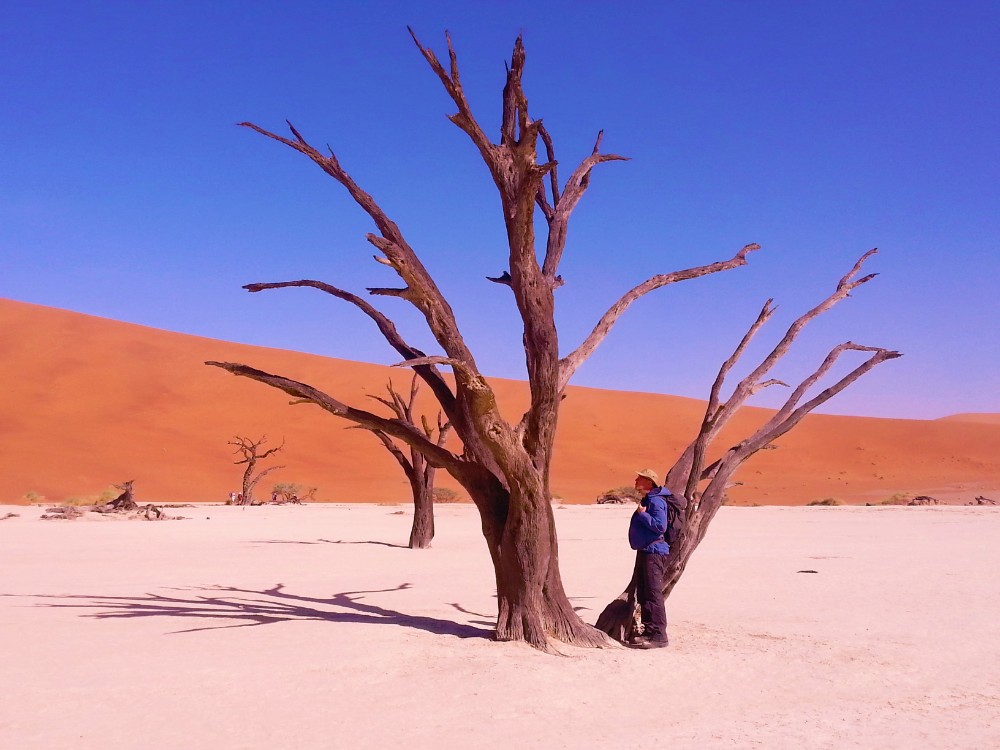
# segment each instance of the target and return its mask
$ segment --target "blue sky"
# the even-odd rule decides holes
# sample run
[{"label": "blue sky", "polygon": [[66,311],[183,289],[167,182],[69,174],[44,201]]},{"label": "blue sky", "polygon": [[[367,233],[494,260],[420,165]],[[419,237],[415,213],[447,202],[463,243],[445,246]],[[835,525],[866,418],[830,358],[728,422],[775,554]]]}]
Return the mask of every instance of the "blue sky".
[{"label": "blue sky", "polygon": [[[306,289],[250,295],[239,288],[249,282],[315,277],[357,292],[395,282],[362,238],[373,226],[340,187],[296,153],[234,125],[246,119],[276,130],[289,118],[313,143],[332,145],[344,165],[398,223],[451,300],[485,373],[522,377],[520,331],[508,289],[484,281],[507,267],[496,191],[470,142],[444,118],[454,108],[406,34],[407,23],[441,55],[449,28],[460,57],[464,85],[485,130],[496,134],[505,60],[519,31],[527,48],[526,88],[533,116],[545,118],[565,175],[590,149],[598,129],[605,129],[604,150],[630,156],[632,161],[603,165],[574,216],[557,299],[562,349],[569,352],[622,292],[653,274],[727,258],[749,241],[764,246],[742,269],[660,290],[636,303],[573,382],[579,385],[705,397],[716,369],[769,296],[781,310],[753,354],[761,355],[793,318],[829,293],[840,276],[871,246],[881,249],[865,268],[881,275],[814,325],[774,375],[788,381],[806,374],[838,342],[849,339],[905,352],[827,404],[828,413],[927,418],[968,411],[1000,411],[1000,302],[1000,103],[995,84],[1000,65],[1000,6],[995,2],[506,2],[6,2],[0,5],[0,296],[203,336],[387,364],[398,359],[355,308]],[[376,299],[413,342],[433,348],[420,322],[399,300]]]}]

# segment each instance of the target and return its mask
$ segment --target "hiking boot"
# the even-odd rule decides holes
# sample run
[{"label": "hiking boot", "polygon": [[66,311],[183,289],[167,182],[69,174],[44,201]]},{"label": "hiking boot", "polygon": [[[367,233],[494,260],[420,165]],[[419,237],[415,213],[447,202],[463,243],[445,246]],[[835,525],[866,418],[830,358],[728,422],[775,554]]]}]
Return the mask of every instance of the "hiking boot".
[{"label": "hiking boot", "polygon": [[[626,645],[633,648],[657,648],[667,644],[667,640],[665,636],[656,636],[643,634],[634,637],[628,641]],[[661,644],[651,646],[650,644]]]},{"label": "hiking boot", "polygon": [[646,649],[655,649],[667,647],[670,644],[666,636],[661,638],[653,638],[643,639],[642,643],[636,646],[637,648]]}]

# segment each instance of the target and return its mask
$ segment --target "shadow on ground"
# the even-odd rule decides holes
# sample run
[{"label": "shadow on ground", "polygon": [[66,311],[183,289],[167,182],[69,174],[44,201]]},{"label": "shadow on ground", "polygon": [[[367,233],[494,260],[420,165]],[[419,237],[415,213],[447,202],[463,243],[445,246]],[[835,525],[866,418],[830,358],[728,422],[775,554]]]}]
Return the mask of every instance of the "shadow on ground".
[{"label": "shadow on ground", "polygon": [[304,545],[327,544],[366,544],[383,546],[402,549],[409,549],[408,545],[396,544],[382,541],[368,540],[360,541],[338,540],[318,539],[313,541],[301,540],[259,540],[248,543],[253,544],[297,544]]},{"label": "shadow on ground", "polygon": [[[391,589],[343,592],[324,599],[296,595],[285,591],[285,584],[279,583],[269,589],[257,590],[225,586],[215,586],[182,590],[186,592],[200,591],[215,592],[207,595],[188,593],[182,597],[151,593],[138,596],[101,596],[75,595],[38,597],[47,600],[37,606],[56,608],[74,608],[97,611],[84,613],[80,616],[97,619],[124,619],[148,617],[184,618],[207,621],[203,627],[192,627],[170,632],[186,633],[229,628],[257,626],[297,620],[315,620],[336,623],[356,623],[405,627],[461,638],[492,638],[494,622],[485,621],[469,624],[426,616],[412,615],[363,601],[365,595],[407,590],[412,585],[405,583]],[[227,619],[232,624],[208,624]]]}]

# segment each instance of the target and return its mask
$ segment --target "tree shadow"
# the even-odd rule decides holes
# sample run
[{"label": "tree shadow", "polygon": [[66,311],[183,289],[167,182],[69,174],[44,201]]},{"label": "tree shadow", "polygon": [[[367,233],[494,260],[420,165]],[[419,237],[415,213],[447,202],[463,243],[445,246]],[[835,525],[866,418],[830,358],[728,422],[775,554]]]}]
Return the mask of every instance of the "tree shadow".
[{"label": "tree shadow", "polygon": [[449,603],[450,606],[462,613],[485,619],[472,621],[474,622],[492,627],[495,621],[490,621],[490,615],[474,612],[463,607],[457,603]]},{"label": "tree shadow", "polygon": [[318,539],[313,541],[297,540],[257,540],[249,543],[252,544],[298,544],[303,545],[326,544],[364,544],[377,545],[401,549],[409,549],[408,545],[390,543],[381,541],[369,540],[359,541]]},{"label": "tree shadow", "polygon": [[327,600],[286,593],[284,584],[279,583],[269,589],[257,590],[220,585],[180,590],[221,592],[216,595],[202,595],[172,596],[150,593],[138,596],[38,595],[39,598],[61,600],[51,603],[39,603],[40,607],[100,610],[80,616],[97,619],[126,619],[146,617],[184,618],[240,621],[233,624],[209,625],[169,631],[173,634],[264,625],[288,621],[316,620],[329,622],[392,625],[422,630],[438,635],[446,635],[461,638],[492,638],[494,630],[428,616],[412,615],[361,601],[364,595],[406,590],[412,586],[406,582],[394,588],[379,590],[341,592]]}]

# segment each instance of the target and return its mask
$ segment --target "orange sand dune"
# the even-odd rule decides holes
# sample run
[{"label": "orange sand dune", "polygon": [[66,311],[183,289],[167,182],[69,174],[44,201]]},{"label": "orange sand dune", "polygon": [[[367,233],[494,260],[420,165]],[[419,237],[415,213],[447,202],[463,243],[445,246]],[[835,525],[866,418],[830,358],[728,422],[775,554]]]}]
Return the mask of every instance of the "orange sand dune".
[{"label": "orange sand dune", "polygon": [[[409,488],[398,466],[373,436],[345,428],[347,424],[310,405],[290,405],[287,395],[203,364],[208,359],[242,362],[309,383],[351,404],[379,406],[364,396],[381,393],[390,376],[403,386],[410,374],[385,367],[189,336],[15,301],[0,300],[0,502],[19,502],[29,490],[52,500],[93,496],[115,482],[133,478],[141,501],[220,501],[238,487],[241,474],[226,443],[233,435],[267,436],[273,445],[284,437],[287,443],[277,462],[286,467],[268,476],[258,494],[266,494],[275,481],[291,481],[318,487],[319,500],[407,502]],[[899,491],[963,501],[1000,489],[1000,425],[994,419],[917,421],[813,415],[770,450],[746,463],[731,494],[738,503],[801,504],[830,496],[847,501],[879,500]],[[635,468],[650,465],[663,471],[694,433],[704,407],[697,399],[571,387],[561,414],[552,482],[553,493],[568,502],[591,502],[603,490],[630,482]],[[518,418],[527,398],[524,382],[494,380],[499,399],[512,420]],[[738,416],[723,441],[735,440],[770,412],[750,407]],[[440,484],[455,487],[445,476]]]},{"label": "orange sand dune", "polygon": [[1000,414],[994,413],[961,413],[941,418],[939,421],[972,422],[972,423],[993,424],[1000,425]]}]

